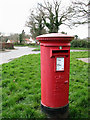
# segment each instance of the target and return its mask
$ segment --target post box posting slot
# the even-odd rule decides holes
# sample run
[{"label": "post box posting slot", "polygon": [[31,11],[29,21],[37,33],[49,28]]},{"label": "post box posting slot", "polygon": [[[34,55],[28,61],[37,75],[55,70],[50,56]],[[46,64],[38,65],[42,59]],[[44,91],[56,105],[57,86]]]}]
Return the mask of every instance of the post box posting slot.
[{"label": "post box posting slot", "polygon": [[51,49],[50,52],[50,57],[61,55],[69,55],[69,50],[67,49]]}]

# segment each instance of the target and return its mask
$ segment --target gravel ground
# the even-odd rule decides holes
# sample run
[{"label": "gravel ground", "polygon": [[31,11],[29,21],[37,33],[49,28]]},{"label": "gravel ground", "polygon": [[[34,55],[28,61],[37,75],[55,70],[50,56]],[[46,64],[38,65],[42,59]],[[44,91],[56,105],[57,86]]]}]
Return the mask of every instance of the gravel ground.
[{"label": "gravel ground", "polygon": [[[37,54],[41,52],[39,51],[31,51],[35,49],[36,48],[31,48],[27,46],[23,47],[13,47],[16,49],[12,50],[8,50],[0,52],[0,64],[7,63],[11,61],[16,58],[20,57],[24,55],[33,54]],[[69,51],[73,52],[86,51],[88,50],[71,50]],[[84,59],[84,62],[87,62],[88,60],[87,59],[89,58],[81,58],[79,59],[82,60]],[[90,62],[90,59],[89,61]]]}]

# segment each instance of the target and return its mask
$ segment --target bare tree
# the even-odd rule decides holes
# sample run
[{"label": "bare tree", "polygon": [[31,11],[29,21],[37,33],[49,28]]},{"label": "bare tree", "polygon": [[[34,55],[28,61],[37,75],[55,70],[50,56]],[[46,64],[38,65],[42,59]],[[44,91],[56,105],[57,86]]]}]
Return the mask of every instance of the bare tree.
[{"label": "bare tree", "polygon": [[43,33],[42,31],[46,29],[44,28],[47,28],[49,33],[58,32],[58,29],[59,31],[61,25],[65,25],[69,27],[70,28],[71,28],[78,25],[87,23],[87,16],[88,12],[87,7],[88,9],[87,2],[88,4],[87,0],[85,0],[81,2],[81,0],[73,0],[70,5],[65,7],[66,6],[62,6],[62,0],[53,0],[53,3],[52,3],[47,0],[45,0],[43,4],[39,3],[38,4],[37,10],[35,10],[39,12],[31,12],[31,14],[28,23],[27,21],[27,26],[30,27],[30,31],[34,36],[34,37]]},{"label": "bare tree", "polygon": [[10,34],[8,37],[9,40],[12,40],[16,42],[19,40],[19,34],[17,33],[13,34]]},{"label": "bare tree", "polygon": [[42,12],[43,16],[44,23],[49,30],[50,34],[52,32],[58,32],[59,29],[62,24],[67,26],[71,28],[73,25],[73,21],[72,21],[75,16],[76,16],[76,12],[74,8],[74,5],[72,4],[66,7],[64,7],[61,5],[61,1],[55,0],[53,0],[53,4],[48,1],[43,3],[45,4],[41,5],[43,4],[37,4],[42,7],[41,11],[40,9],[38,9]]},{"label": "bare tree", "polygon": [[76,0],[71,3],[74,5],[74,8],[77,14],[74,18],[76,20],[72,23],[76,26],[76,25],[85,24],[89,22],[88,20],[89,12],[88,6],[89,8],[89,4],[88,0],[83,0],[85,1],[81,0]]},{"label": "bare tree", "polygon": [[[42,13],[38,11],[37,12],[37,8],[36,11],[31,10],[30,17],[29,15],[29,19],[26,23],[26,26],[30,28],[30,31],[32,38],[36,38],[36,36],[46,33],[46,30],[44,29],[45,25],[44,25],[42,17]],[[35,14],[35,12],[36,12],[36,13]]]}]

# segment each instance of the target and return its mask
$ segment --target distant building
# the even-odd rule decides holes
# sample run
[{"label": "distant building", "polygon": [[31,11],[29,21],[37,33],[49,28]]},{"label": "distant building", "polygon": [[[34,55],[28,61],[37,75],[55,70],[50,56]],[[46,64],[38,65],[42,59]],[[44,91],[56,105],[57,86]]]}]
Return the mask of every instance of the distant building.
[{"label": "distant building", "polygon": [[26,44],[30,44],[30,40],[27,38],[25,38],[25,42]]},{"label": "distant building", "polygon": [[26,38],[25,39],[25,43],[27,44],[36,43],[30,36],[30,39]]},{"label": "distant building", "polygon": [[7,40],[7,43],[15,43],[15,40]]},{"label": "distant building", "polygon": [[37,43],[34,41],[35,40],[30,37],[30,39],[29,39],[31,43]]}]

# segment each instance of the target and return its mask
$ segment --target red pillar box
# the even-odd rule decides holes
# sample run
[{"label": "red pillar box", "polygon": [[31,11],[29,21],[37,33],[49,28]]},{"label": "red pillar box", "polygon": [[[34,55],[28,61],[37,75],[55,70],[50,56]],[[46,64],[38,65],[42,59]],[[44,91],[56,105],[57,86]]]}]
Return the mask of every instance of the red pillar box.
[{"label": "red pillar box", "polygon": [[69,102],[68,98],[69,96],[69,77],[70,59],[70,41],[75,37],[64,35],[65,34],[55,33],[50,33],[52,34],[47,34],[38,36],[36,39],[39,40],[41,48],[41,106],[44,110],[49,111],[57,111],[66,110],[68,108]]}]

